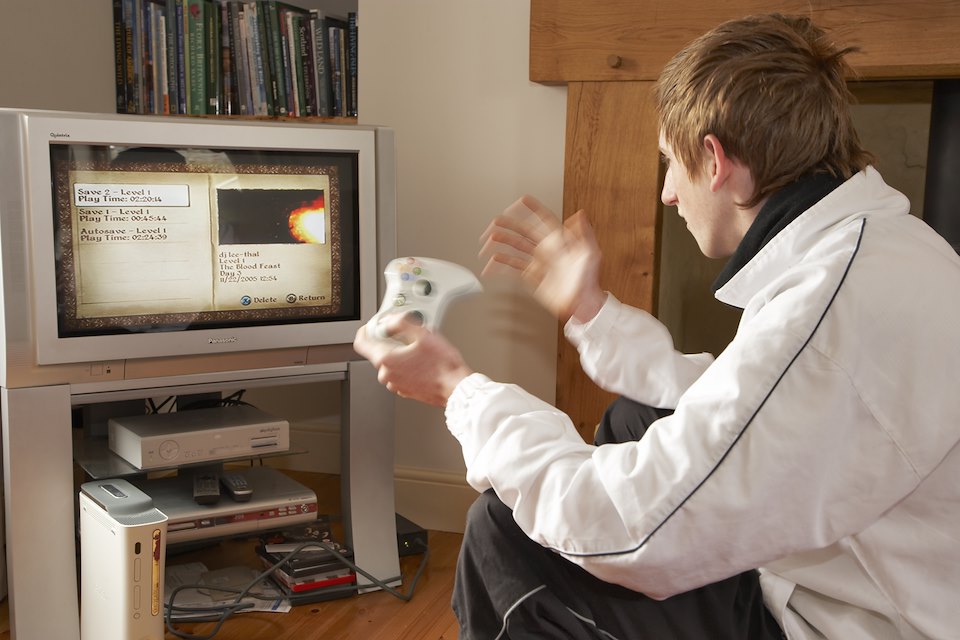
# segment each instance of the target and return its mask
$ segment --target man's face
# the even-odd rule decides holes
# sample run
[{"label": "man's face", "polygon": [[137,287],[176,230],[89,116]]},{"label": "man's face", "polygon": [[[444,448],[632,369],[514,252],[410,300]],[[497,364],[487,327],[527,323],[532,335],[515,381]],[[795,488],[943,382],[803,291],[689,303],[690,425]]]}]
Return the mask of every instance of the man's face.
[{"label": "man's face", "polygon": [[695,239],[701,252],[709,258],[727,257],[734,252],[742,237],[737,231],[729,203],[722,192],[711,189],[711,161],[708,153],[704,153],[705,168],[698,168],[695,178],[691,179],[686,168],[676,158],[671,147],[661,134],[659,144],[666,168],[661,200],[665,205],[677,207],[680,216]]}]

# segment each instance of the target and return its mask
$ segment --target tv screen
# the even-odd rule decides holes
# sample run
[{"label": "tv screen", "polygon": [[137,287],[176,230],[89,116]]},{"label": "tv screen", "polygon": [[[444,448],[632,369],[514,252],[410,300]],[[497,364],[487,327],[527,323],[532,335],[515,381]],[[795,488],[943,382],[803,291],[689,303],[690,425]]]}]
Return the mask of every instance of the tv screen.
[{"label": "tv screen", "polygon": [[357,157],[356,152],[310,152],[283,150],[209,149],[77,144],[50,144],[55,243],[58,329],[60,337],[99,335],[360,319],[359,299]]}]

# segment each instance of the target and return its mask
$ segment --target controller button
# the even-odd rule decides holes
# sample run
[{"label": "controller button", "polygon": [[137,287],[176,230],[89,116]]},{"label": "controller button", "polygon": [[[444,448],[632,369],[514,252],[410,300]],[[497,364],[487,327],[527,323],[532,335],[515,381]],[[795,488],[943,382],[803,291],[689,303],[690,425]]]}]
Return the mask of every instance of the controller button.
[{"label": "controller button", "polygon": [[424,279],[420,279],[415,282],[414,286],[414,290],[417,295],[425,296],[429,296],[432,292],[432,283],[428,280]]},{"label": "controller button", "polygon": [[414,267],[413,269],[413,273],[418,276],[422,274],[422,268],[420,267]]},{"label": "controller button", "polygon": [[405,319],[415,324],[422,326],[425,322],[425,317],[423,313],[418,310],[408,312],[405,316]]},{"label": "controller button", "polygon": [[400,278],[401,276],[401,280],[406,281],[410,280],[412,277],[411,273],[406,272],[402,272]]},{"label": "controller button", "polygon": [[406,298],[404,294],[399,294],[395,297],[394,302],[394,306],[402,306],[406,304]]}]

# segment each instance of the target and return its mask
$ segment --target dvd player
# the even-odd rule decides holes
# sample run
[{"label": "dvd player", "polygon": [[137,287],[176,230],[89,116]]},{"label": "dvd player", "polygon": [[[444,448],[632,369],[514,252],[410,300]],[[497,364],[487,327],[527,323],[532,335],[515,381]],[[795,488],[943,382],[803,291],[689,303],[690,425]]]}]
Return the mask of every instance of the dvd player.
[{"label": "dvd player", "polygon": [[167,517],[167,542],[174,543],[220,537],[289,526],[293,524],[315,520],[317,516],[317,498],[315,492],[274,468],[263,466],[257,466],[230,471],[243,475],[252,491],[250,499],[244,502],[235,502],[225,493],[216,504],[199,505],[193,499],[193,479],[190,469],[183,469],[178,476],[151,479],[139,478],[129,481],[153,499],[153,505]]},{"label": "dvd player", "polygon": [[110,450],[138,469],[154,469],[259,455],[289,450],[289,423],[248,405],[232,405],[221,407],[110,418],[108,422],[108,445]]}]

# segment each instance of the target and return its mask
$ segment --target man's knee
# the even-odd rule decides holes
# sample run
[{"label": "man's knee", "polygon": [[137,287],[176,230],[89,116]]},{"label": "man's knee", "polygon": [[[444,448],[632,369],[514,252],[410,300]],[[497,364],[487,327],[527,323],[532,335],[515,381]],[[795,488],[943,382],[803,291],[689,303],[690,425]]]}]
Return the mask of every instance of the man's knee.
[{"label": "man's knee", "polygon": [[502,531],[506,522],[513,523],[512,512],[496,495],[492,489],[481,493],[468,510],[466,518],[465,536],[471,536],[475,535],[488,537]]},{"label": "man's knee", "polygon": [[670,409],[655,408],[624,397],[619,397],[610,404],[603,415],[595,435],[594,444],[598,445],[637,441],[643,436],[649,426],[659,419],[672,413]]}]

